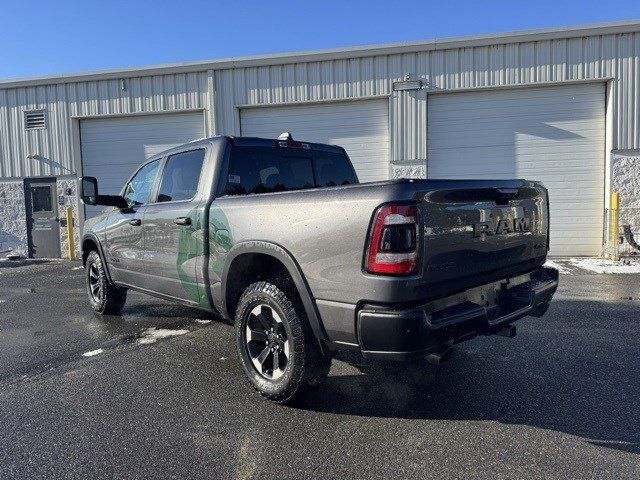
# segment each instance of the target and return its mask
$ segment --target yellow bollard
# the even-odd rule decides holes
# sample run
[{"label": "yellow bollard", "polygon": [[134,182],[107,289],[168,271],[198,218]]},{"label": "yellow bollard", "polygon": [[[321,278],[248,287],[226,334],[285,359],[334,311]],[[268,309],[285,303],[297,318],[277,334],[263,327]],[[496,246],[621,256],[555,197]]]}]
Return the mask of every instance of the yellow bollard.
[{"label": "yellow bollard", "polygon": [[618,242],[619,243],[618,237],[619,233],[619,193],[614,191],[611,195],[610,208],[610,221],[609,230],[611,250],[611,254],[612,260],[617,261],[619,260]]},{"label": "yellow bollard", "polygon": [[67,229],[68,243],[68,254],[70,260],[76,260],[75,253],[74,227],[73,211],[72,207],[68,206],[66,210]]}]

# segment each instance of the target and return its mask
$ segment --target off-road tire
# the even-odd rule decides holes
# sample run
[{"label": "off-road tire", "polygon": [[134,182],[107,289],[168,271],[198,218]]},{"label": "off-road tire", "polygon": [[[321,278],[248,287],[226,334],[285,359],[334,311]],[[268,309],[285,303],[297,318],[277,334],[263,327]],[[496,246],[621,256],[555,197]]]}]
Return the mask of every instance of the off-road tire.
[{"label": "off-road tire", "polygon": [[[273,282],[257,282],[248,286],[240,298],[235,317],[236,341],[242,366],[251,384],[263,397],[280,404],[292,403],[305,392],[320,385],[327,377],[331,364],[331,358],[323,354],[307,320],[305,312],[301,306],[295,306],[291,299],[291,293],[287,294]],[[250,356],[247,341],[246,326],[252,311],[258,305],[267,305],[280,317],[289,343],[289,354],[283,375],[276,379],[267,378],[258,372]]]},{"label": "off-road tire", "polygon": [[[90,305],[98,313],[108,315],[115,315],[120,313],[126,302],[127,294],[127,290],[123,288],[115,286],[108,280],[101,257],[97,251],[91,251],[88,256],[85,265],[85,272],[87,293]],[[97,285],[99,286],[101,294],[97,298],[92,293],[92,275],[97,275]]]}]

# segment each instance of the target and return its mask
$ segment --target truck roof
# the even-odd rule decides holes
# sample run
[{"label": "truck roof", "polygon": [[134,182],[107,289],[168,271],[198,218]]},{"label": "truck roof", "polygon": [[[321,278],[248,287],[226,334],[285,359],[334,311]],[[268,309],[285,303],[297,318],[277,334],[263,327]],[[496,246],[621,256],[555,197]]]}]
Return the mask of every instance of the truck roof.
[{"label": "truck roof", "polygon": [[[146,162],[172,154],[173,152],[183,150],[186,145],[196,147],[217,140],[226,139],[238,146],[268,147],[271,148],[282,147],[283,140],[255,137],[232,136],[224,135],[214,135],[214,136],[199,138],[180,145],[175,146],[158,153],[148,158]],[[289,140],[294,143],[303,145],[303,150],[322,151],[346,154],[345,150],[339,146],[295,140]]]},{"label": "truck roof", "polygon": [[[275,139],[255,137],[233,136],[229,136],[230,140],[237,146],[271,147],[283,147],[282,143],[287,141],[285,140]],[[303,144],[305,149],[338,153],[344,153],[344,149],[340,146],[325,144],[309,142],[302,139],[291,139],[290,142]]]}]

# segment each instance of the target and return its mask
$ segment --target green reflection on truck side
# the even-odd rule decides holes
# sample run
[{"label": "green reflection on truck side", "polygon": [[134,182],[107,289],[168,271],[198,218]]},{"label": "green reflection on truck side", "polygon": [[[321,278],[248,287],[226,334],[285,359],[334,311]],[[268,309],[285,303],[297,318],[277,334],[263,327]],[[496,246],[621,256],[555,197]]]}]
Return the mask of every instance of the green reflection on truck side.
[{"label": "green reflection on truck side", "polygon": [[[192,224],[181,229],[176,267],[180,281],[189,299],[205,309],[209,310],[213,307],[209,304],[208,297],[203,289],[202,281],[198,281],[197,271],[204,263],[205,243],[204,245],[203,207],[198,207],[189,212],[188,216],[192,219]],[[209,274],[212,284],[220,282],[224,269],[227,256],[233,244],[227,217],[220,208],[211,207],[208,226],[209,240]]]}]

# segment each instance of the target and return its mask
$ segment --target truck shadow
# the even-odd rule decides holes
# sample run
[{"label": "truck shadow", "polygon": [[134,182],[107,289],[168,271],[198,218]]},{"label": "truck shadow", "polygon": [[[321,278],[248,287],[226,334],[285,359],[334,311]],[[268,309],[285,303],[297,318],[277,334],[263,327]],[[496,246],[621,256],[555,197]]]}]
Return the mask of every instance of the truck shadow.
[{"label": "truck shadow", "polygon": [[18,259],[16,260],[4,260],[0,261],[0,269],[7,269],[18,268],[33,265],[44,264],[52,262],[52,260],[46,259]]},{"label": "truck shadow", "polygon": [[497,421],[507,424],[519,424],[557,431],[579,436],[594,445],[640,454],[640,416],[638,412],[638,394],[640,390],[640,358],[638,354],[636,333],[633,329],[634,306],[619,317],[609,312],[614,304],[557,300],[543,320],[526,319],[521,323],[518,337],[512,340],[494,337],[477,339],[460,346],[450,361],[439,367],[424,365],[412,367],[403,364],[387,365],[377,371],[372,366],[364,370],[372,374],[331,375],[325,386],[314,395],[306,397],[299,407],[309,410],[372,417],[416,419]]}]

